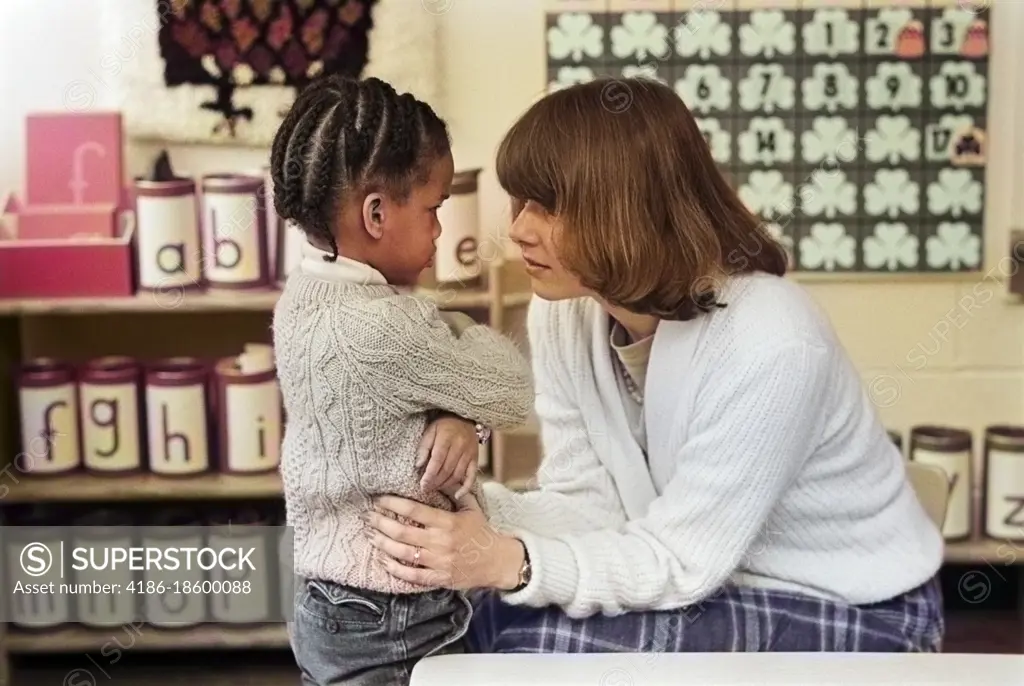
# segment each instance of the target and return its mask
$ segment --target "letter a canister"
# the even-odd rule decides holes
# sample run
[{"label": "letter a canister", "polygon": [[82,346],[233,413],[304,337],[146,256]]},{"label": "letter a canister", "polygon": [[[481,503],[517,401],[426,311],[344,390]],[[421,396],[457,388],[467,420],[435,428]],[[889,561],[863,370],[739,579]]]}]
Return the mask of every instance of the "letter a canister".
[{"label": "letter a canister", "polygon": [[140,291],[174,292],[200,289],[202,285],[202,254],[195,183],[192,179],[178,179],[165,181],[135,180],[135,199],[137,223],[137,271]]}]

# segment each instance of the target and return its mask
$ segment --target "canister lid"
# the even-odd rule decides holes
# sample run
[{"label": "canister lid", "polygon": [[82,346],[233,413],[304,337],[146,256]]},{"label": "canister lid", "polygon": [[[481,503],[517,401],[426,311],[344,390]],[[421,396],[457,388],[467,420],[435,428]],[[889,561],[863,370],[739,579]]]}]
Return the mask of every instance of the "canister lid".
[{"label": "canister lid", "polygon": [[1014,425],[996,425],[987,428],[985,434],[985,443],[988,448],[996,448],[1014,452],[1024,452],[1024,426]]},{"label": "canister lid", "polygon": [[925,425],[914,427],[911,431],[911,448],[923,448],[943,452],[959,452],[970,449],[972,441],[970,432],[954,427]]},{"label": "canister lid", "polygon": [[237,193],[254,193],[260,190],[264,183],[264,178],[243,174],[210,174],[202,177],[202,187],[204,192]]}]

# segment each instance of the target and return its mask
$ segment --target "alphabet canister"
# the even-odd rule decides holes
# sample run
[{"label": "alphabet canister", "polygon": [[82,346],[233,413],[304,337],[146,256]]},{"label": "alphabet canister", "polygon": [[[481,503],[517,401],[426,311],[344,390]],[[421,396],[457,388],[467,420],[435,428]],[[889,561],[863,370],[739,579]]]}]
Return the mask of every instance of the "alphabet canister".
[{"label": "alphabet canister", "polygon": [[207,546],[217,555],[218,564],[209,570],[210,592],[209,608],[211,621],[233,624],[248,624],[269,623],[275,619],[277,587],[273,569],[277,555],[277,540],[269,520],[254,509],[224,512],[212,522],[207,532]]},{"label": "alphabet canister", "polygon": [[[3,542],[3,575],[5,587],[3,602],[6,607],[4,620],[26,629],[49,629],[73,621],[72,594],[58,591],[62,582],[66,582],[60,562],[60,555],[67,529],[53,526],[53,521],[45,517],[42,507],[14,516],[0,532]],[[20,585],[23,589],[28,583],[47,590],[52,583],[53,592],[42,591],[37,593],[16,592]]]},{"label": "alphabet canister", "polygon": [[276,259],[278,235],[283,222],[277,213],[274,201],[274,184],[270,165],[266,165],[254,171],[253,175],[261,177],[263,181],[262,194],[262,201],[266,230],[264,235],[265,239],[265,248],[269,265],[272,270]]},{"label": "alphabet canister", "polygon": [[278,593],[280,618],[289,621],[294,618],[294,598],[298,587],[297,578],[294,569],[295,558],[294,551],[294,529],[287,524],[287,519],[285,513],[279,513],[275,521],[278,527],[277,534],[277,564],[279,587],[279,595]]},{"label": "alphabet canister", "polygon": [[121,356],[111,356],[92,360],[83,366],[79,374],[80,418],[82,438],[83,463],[86,470],[103,474],[133,473],[143,467],[142,442],[140,368],[134,359]]},{"label": "alphabet canister", "polygon": [[202,248],[195,180],[186,178],[158,181],[140,179],[135,181],[135,196],[137,231],[137,260],[139,291],[155,291],[199,289],[202,285]]},{"label": "alphabet canister", "polygon": [[193,358],[171,358],[154,364],[146,372],[146,407],[149,466],[153,473],[168,476],[196,475],[210,470],[210,460],[208,401],[208,369],[202,362]]},{"label": "alphabet canister", "polygon": [[437,251],[435,259],[435,278],[438,284],[453,284],[468,285],[477,283],[481,273],[481,261],[478,253],[479,225],[478,176],[481,169],[472,169],[456,173],[453,180],[450,197],[441,206],[438,212],[438,218],[443,230],[437,241]]},{"label": "alphabet canister", "polygon": [[911,429],[910,444],[910,459],[925,464],[935,465],[946,471],[949,481],[949,495],[943,533],[946,540],[963,540],[972,534],[973,507],[972,437],[968,431],[956,428],[935,426],[918,426]]},{"label": "alphabet canister", "polygon": [[187,510],[167,510],[155,517],[151,525],[144,529],[141,545],[144,549],[166,551],[175,550],[178,564],[145,564],[139,583],[143,585],[141,619],[158,628],[188,628],[205,622],[208,618],[207,605],[208,594],[204,582],[209,577],[198,561],[198,551],[206,547],[205,529],[200,519]]},{"label": "alphabet canister", "polygon": [[15,465],[23,474],[60,474],[79,469],[82,461],[80,436],[77,386],[73,367],[69,364],[54,360],[40,358],[21,365],[18,376],[22,448],[21,464]]},{"label": "alphabet canister", "polygon": [[219,360],[214,370],[217,392],[217,424],[219,431],[220,466],[222,471],[232,473],[254,473],[277,470],[280,460],[280,449],[283,424],[281,395],[270,346],[249,346],[241,356]]},{"label": "alphabet canister", "polygon": [[258,289],[268,287],[270,282],[264,179],[258,176],[223,174],[203,176],[203,275],[209,287],[220,289]]},{"label": "alphabet canister", "polygon": [[276,252],[276,265],[275,272],[277,283],[283,284],[291,272],[300,264],[302,257],[302,247],[306,240],[305,235],[292,221],[288,221],[278,218],[278,226]]},{"label": "alphabet canister", "polygon": [[992,426],[987,429],[985,435],[985,509],[985,536],[1007,541],[1024,541],[1024,426]]},{"label": "alphabet canister", "polygon": [[137,617],[136,600],[141,598],[139,584],[141,577],[128,561],[115,559],[113,551],[134,549],[138,542],[134,541],[131,516],[115,510],[101,510],[77,519],[71,535],[71,548],[82,552],[75,560],[74,581],[77,591],[73,594],[78,622],[91,628],[116,627],[133,622]]}]

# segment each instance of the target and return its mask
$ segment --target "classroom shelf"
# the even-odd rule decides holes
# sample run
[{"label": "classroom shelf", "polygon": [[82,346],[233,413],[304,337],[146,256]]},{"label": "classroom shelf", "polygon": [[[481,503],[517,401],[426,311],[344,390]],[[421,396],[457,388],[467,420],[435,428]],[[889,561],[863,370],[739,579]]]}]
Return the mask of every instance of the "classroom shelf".
[{"label": "classroom shelf", "polygon": [[154,651],[171,650],[268,649],[288,647],[287,629],[284,624],[236,627],[219,624],[211,624],[179,629],[160,629],[140,624],[98,629],[74,625],[39,632],[11,629],[4,638],[8,652],[17,655],[44,654],[61,654],[77,652],[102,652],[104,647]]},{"label": "classroom shelf", "polygon": [[[20,477],[16,483],[9,480],[5,485],[9,489],[3,500],[3,505],[38,503],[141,502],[162,502],[186,500],[243,500],[274,499],[282,497],[282,485],[279,473],[248,475],[205,474],[197,476],[174,478],[148,474],[138,474],[118,476],[105,476],[83,473],[44,477]],[[503,482],[512,490],[525,490],[531,487],[531,478],[517,477]],[[484,473],[483,479],[492,478]]]},{"label": "classroom shelf", "polygon": [[275,498],[282,494],[280,474],[274,473],[242,475],[208,474],[191,477],[170,478],[151,474],[137,474],[118,476],[106,476],[83,473],[44,477],[20,477],[17,483],[7,482],[8,492],[4,500],[6,504],[15,504],[45,502],[125,502],[148,501],[199,500],[215,499],[222,500]]},{"label": "classroom shelf", "polygon": [[[276,289],[263,292],[227,293],[210,292],[190,294],[174,293],[142,293],[128,297],[106,298],[68,298],[9,300],[0,299],[0,316],[92,315],[99,314],[144,313],[194,313],[235,311],[272,312],[280,294]],[[494,297],[485,289],[427,289],[415,290],[418,295],[434,300],[444,310],[479,309],[490,307]],[[501,304],[506,307],[526,305],[531,297],[529,293],[506,293],[501,296]]]},{"label": "classroom shelf", "polygon": [[997,567],[1002,567],[1014,565],[1024,565],[1024,541],[1014,541],[982,538],[982,539],[959,542],[951,542],[946,544],[945,558],[947,563],[958,564],[988,564]]}]

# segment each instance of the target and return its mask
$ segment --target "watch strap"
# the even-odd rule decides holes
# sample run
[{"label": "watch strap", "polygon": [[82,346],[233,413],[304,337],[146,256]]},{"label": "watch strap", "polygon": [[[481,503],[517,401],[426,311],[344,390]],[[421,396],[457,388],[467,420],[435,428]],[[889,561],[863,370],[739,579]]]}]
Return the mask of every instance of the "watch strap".
[{"label": "watch strap", "polygon": [[518,539],[524,553],[524,560],[519,572],[518,584],[515,588],[511,589],[510,593],[516,593],[526,588],[532,579],[532,565],[528,549],[525,543],[520,539]]}]

